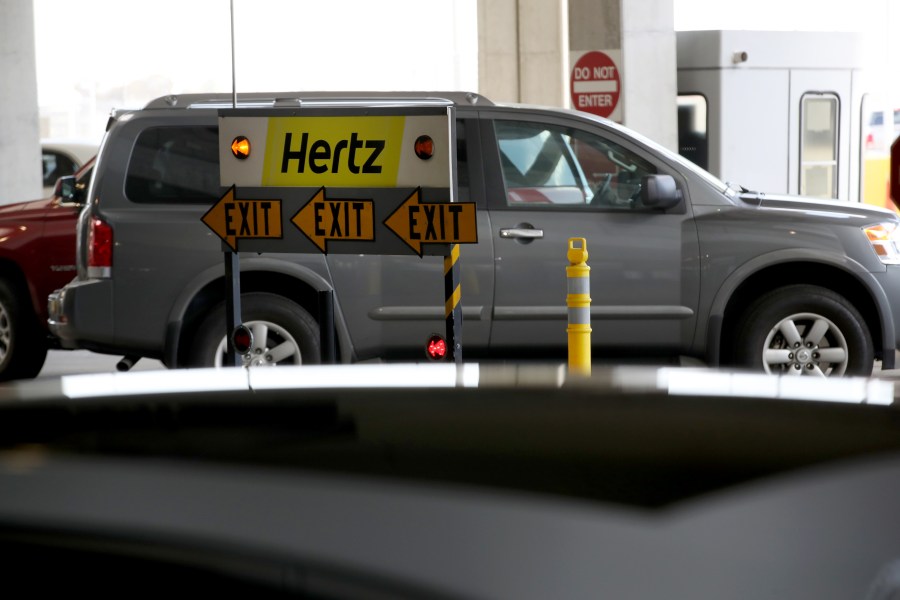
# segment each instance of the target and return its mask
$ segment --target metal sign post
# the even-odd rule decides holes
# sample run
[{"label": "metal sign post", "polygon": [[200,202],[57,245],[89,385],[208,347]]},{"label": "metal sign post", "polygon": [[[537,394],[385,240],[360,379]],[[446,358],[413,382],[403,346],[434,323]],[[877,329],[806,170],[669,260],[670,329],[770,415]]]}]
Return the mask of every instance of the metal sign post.
[{"label": "metal sign post", "polygon": [[459,244],[454,244],[449,255],[444,258],[445,315],[447,344],[452,358],[457,365],[462,365],[462,322],[461,291],[459,272]]},{"label": "metal sign post", "polygon": [[224,252],[226,294],[226,334],[227,362],[232,366],[242,366],[242,359],[235,350],[231,333],[242,323],[241,314],[240,287],[240,264],[238,252]]},{"label": "metal sign post", "polygon": [[[230,252],[223,252],[224,258],[226,290],[226,362],[234,366],[241,366],[242,360],[235,349],[232,335],[236,328],[242,324],[240,297],[240,259],[235,249]],[[232,84],[232,108],[237,108],[236,69],[235,62],[234,4],[234,0],[230,0],[231,50]]]}]

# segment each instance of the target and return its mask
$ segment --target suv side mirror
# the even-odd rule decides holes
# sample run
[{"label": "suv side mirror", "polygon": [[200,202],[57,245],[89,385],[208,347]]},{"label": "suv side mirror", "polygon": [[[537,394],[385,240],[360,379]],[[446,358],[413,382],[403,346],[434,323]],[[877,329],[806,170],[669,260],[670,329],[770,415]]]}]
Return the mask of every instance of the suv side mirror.
[{"label": "suv side mirror", "polygon": [[671,175],[658,175],[645,175],[642,180],[641,191],[641,197],[642,205],[646,208],[660,209],[665,210],[675,206],[682,200],[682,194],[678,189],[674,179]]},{"label": "suv side mirror", "polygon": [[60,198],[62,203],[75,204],[81,204],[83,192],[76,184],[75,176],[65,176],[59,178],[55,184],[54,195]]}]

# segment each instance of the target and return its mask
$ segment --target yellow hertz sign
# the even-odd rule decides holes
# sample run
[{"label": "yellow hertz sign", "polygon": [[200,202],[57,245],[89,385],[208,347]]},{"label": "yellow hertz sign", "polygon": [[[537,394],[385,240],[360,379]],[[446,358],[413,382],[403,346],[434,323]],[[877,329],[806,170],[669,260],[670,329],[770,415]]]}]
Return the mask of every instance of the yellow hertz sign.
[{"label": "yellow hertz sign", "polygon": [[445,107],[422,107],[403,115],[393,111],[360,114],[308,112],[221,111],[219,118],[220,184],[229,191],[203,216],[203,221],[233,251],[272,251],[274,240],[283,240],[278,248],[286,252],[310,252],[310,245],[324,253],[408,253],[404,247],[420,256],[437,246],[477,242],[475,203],[450,202],[455,145],[451,138],[453,113]]},{"label": "yellow hertz sign", "polygon": [[269,119],[269,123],[263,171],[263,186],[277,186],[312,187],[318,185],[329,187],[395,187],[399,163],[404,117],[335,117],[306,120],[302,130],[295,129],[293,117],[274,117]]},{"label": "yellow hertz sign", "polygon": [[[447,115],[367,115],[361,116],[220,116],[220,162],[222,166],[222,185],[244,187],[381,188],[406,187],[448,188],[450,184],[449,128]],[[237,160],[229,152],[231,140],[239,136],[248,138],[251,150],[247,159]],[[426,159],[416,156],[415,143],[421,135],[433,139],[434,155]]]}]

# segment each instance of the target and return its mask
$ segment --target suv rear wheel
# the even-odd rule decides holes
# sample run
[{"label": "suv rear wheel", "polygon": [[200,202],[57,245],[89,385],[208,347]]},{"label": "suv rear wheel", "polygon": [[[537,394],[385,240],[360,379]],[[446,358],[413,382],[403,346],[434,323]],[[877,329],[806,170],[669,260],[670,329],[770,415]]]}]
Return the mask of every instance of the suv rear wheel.
[{"label": "suv rear wheel", "polygon": [[804,284],[787,286],[767,293],[751,305],[739,322],[735,342],[735,354],[738,364],[773,374],[829,376],[872,374],[874,354],[871,336],[862,316],[844,297],[826,288]]},{"label": "suv rear wheel", "polygon": [[48,349],[46,332],[42,331],[28,303],[28,299],[17,293],[17,288],[8,281],[0,279],[0,381],[37,377],[44,364]]},{"label": "suv rear wheel", "polygon": [[[318,324],[307,311],[295,303],[281,296],[268,293],[250,293],[241,296],[242,322],[249,327],[253,334],[253,348],[242,356],[243,365],[251,367],[309,364],[318,364],[321,360]],[[223,303],[210,313],[203,321],[191,347],[190,364],[196,367],[221,366],[226,363],[225,316],[225,307]]]}]

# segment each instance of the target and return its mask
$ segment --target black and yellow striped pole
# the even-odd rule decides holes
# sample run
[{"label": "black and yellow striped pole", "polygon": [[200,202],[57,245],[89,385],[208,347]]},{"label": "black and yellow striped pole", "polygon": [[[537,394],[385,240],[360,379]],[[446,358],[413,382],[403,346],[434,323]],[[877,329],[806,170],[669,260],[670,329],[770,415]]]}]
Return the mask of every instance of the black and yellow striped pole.
[{"label": "black and yellow striped pole", "polygon": [[570,264],[566,269],[567,278],[568,344],[568,365],[570,374],[583,375],[591,375],[591,357],[590,280],[590,268],[587,264],[588,256],[585,238],[569,238],[567,257]]},{"label": "black and yellow striped pole", "polygon": [[444,259],[445,316],[447,344],[452,358],[457,364],[461,364],[462,358],[461,336],[462,328],[462,313],[460,301],[461,295],[459,269],[459,244],[452,244],[450,252]]}]

